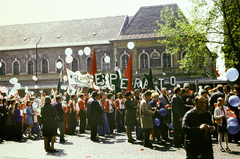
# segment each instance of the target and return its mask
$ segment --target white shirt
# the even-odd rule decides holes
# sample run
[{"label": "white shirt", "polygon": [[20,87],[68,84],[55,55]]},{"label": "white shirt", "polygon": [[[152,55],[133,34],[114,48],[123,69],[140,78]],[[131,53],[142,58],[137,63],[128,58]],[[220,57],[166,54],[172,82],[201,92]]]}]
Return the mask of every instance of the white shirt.
[{"label": "white shirt", "polygon": [[124,109],[123,99],[119,99],[119,109]]},{"label": "white shirt", "polygon": [[112,100],[109,100],[109,113],[113,113],[114,112],[110,110],[113,110],[112,104]]}]

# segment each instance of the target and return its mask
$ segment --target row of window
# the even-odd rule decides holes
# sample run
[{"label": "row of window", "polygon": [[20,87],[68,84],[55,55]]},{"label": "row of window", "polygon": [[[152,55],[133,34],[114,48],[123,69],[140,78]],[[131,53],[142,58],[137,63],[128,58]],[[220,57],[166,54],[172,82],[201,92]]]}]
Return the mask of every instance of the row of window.
[{"label": "row of window", "polygon": [[[157,52],[153,52],[149,57],[149,53],[143,52],[139,55],[139,61],[138,59],[139,65],[139,69],[149,68],[151,64],[151,67],[170,67],[173,65],[172,56],[171,54],[167,54],[165,53],[161,54]],[[88,57],[86,61],[86,68],[83,68],[79,69],[79,61],[75,58],[73,58],[73,60],[71,64],[71,68],[73,72],[80,70],[86,70],[90,73],[92,57]],[[120,65],[121,69],[126,69],[127,67],[128,62],[129,58],[129,54],[125,52],[120,56]],[[42,74],[45,74],[49,72],[49,64],[48,60],[44,59],[41,63],[41,70]],[[34,68],[35,66],[33,61],[29,60],[26,65],[28,74],[33,74],[34,72]],[[20,62],[16,60],[13,64],[13,74],[15,75],[19,75],[20,71]],[[110,63],[106,63],[104,60],[105,56],[101,58],[101,68],[97,68],[106,71],[110,69]],[[2,61],[2,67],[0,67],[0,75],[5,75],[6,63]],[[64,65],[64,61],[61,59],[59,59],[55,62],[62,62]],[[57,73],[60,73],[61,69],[56,69]]]}]

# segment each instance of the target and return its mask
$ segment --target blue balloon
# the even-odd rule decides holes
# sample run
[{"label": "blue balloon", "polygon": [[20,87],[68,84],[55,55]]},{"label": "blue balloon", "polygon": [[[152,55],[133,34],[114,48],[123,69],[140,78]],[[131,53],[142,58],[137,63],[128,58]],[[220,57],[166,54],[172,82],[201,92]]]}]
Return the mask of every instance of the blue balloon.
[{"label": "blue balloon", "polygon": [[240,105],[240,98],[238,96],[234,95],[232,95],[229,99],[229,103],[230,105],[235,107],[239,105]]},{"label": "blue balloon", "polygon": [[228,124],[227,127],[228,132],[231,134],[237,134],[239,132],[240,128],[240,126],[239,125],[233,126],[232,126]]},{"label": "blue balloon", "polygon": [[154,118],[153,121],[153,125],[155,126],[159,126],[160,124],[160,120],[158,118]]},{"label": "blue balloon", "polygon": [[235,68],[231,68],[227,70],[226,76],[229,81],[233,82],[237,80],[239,76],[239,73],[237,69]]},{"label": "blue balloon", "polygon": [[170,123],[169,127],[170,129],[174,129],[172,125],[172,123]]},{"label": "blue balloon", "polygon": [[161,108],[159,111],[159,113],[161,116],[165,116],[167,113],[167,112],[165,108]]},{"label": "blue balloon", "polygon": [[233,117],[230,117],[230,119],[229,117],[227,121],[228,125],[233,126],[239,125],[238,124],[238,119]]}]

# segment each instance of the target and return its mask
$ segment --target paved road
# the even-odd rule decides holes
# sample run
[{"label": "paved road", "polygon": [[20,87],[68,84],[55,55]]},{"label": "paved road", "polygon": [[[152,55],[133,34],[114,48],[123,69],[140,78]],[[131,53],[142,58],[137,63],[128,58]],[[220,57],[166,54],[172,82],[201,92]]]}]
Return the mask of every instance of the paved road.
[{"label": "paved road", "polygon": [[[154,144],[154,149],[145,148],[140,141],[133,144],[128,143],[127,140],[126,133],[117,133],[104,137],[100,137],[101,142],[98,143],[90,141],[90,130],[85,134],[79,134],[76,136],[72,136],[66,135],[67,143],[63,144],[59,143],[59,136],[56,141],[55,148],[60,151],[56,153],[49,153],[44,151],[43,144],[43,140],[39,139],[27,139],[23,142],[5,141],[0,144],[0,159],[35,158],[63,158],[86,159],[86,158],[93,159],[132,159],[180,159],[185,158],[185,150],[181,148],[179,149],[172,147],[172,141],[164,146],[160,145]],[[215,159],[240,159],[240,144],[230,144],[229,146],[232,151],[231,153],[224,153],[220,152],[218,144],[215,141],[213,144],[214,151],[214,155]]]}]

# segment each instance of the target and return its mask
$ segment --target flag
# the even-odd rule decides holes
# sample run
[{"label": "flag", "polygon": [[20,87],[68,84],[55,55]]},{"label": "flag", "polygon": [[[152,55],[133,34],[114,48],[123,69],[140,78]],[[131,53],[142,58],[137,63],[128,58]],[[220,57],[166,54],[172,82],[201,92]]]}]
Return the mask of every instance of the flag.
[{"label": "flag", "polygon": [[96,73],[97,73],[97,66],[95,52],[95,47],[94,47],[92,60],[91,67],[90,74],[93,75]]},{"label": "flag", "polygon": [[131,51],[130,55],[127,67],[125,74],[125,75],[128,79],[128,85],[126,91],[126,92],[131,91],[132,91],[132,53]]},{"label": "flag", "polygon": [[152,75],[152,71],[150,66],[149,75],[145,74],[144,75],[146,78],[148,82],[147,90],[148,89],[155,89],[153,88],[153,84],[152,77],[153,79]]},{"label": "flag", "polygon": [[58,81],[57,90],[57,95],[60,95],[61,89],[62,75],[62,71],[61,69]]},{"label": "flag", "polygon": [[120,92],[121,92],[120,85],[121,80],[120,82],[121,78],[121,72],[118,66],[117,59],[116,57],[115,59],[115,68],[114,73],[117,74],[117,81],[115,85],[115,97],[117,97],[117,93]]},{"label": "flag", "polygon": [[213,67],[211,67],[216,74],[217,77],[221,76],[220,75],[217,70]]}]

